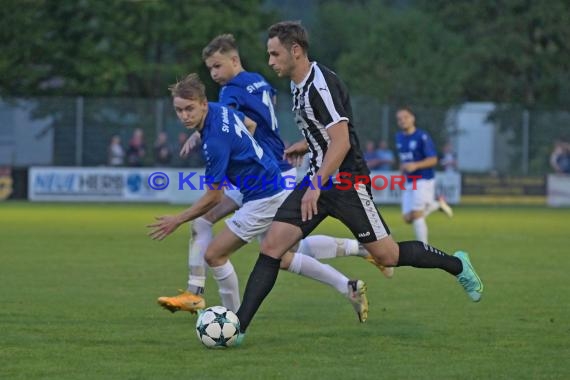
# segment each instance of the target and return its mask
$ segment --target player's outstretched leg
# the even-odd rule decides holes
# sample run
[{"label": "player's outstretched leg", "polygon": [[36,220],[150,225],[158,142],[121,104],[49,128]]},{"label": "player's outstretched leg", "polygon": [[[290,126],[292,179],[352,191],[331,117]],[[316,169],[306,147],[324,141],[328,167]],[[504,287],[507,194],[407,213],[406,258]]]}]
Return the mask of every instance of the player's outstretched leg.
[{"label": "player's outstretched leg", "polygon": [[432,246],[416,241],[398,242],[399,250],[398,266],[410,266],[418,268],[438,268],[446,271],[456,277],[473,302],[478,302],[481,298],[483,290],[483,284],[472,265],[470,261],[467,253],[460,251],[451,256]]},{"label": "player's outstretched leg", "polygon": [[463,269],[461,273],[456,276],[459,282],[463,287],[473,302],[478,302],[481,298],[484,286],[482,282],[477,274],[474,269],[470,261],[468,253],[462,251],[458,251],[453,255],[460,260],[461,260]]},{"label": "player's outstretched leg", "polygon": [[276,281],[280,267],[280,259],[276,259],[262,253],[260,253],[246,284],[241,306],[236,313],[240,322],[240,335],[246,331],[254,316],[264,300],[272,289]]},{"label": "player's outstretched leg", "polygon": [[206,272],[207,268],[204,257],[207,248],[213,238],[212,227],[212,223],[202,217],[193,221],[190,227],[191,231],[191,236],[189,242],[189,253],[188,257],[189,275],[187,289],[184,291],[180,289],[180,294],[171,297],[167,296],[159,297],[157,301],[159,305],[172,312],[181,311],[188,311],[195,314],[197,310],[205,308],[206,304],[205,300],[203,296],[206,278]]},{"label": "player's outstretched leg", "polygon": [[453,210],[451,207],[446,201],[445,197],[442,195],[441,194],[438,198],[438,201],[439,209],[443,212],[450,218],[454,217],[453,216]]},{"label": "player's outstretched leg", "polygon": [[348,256],[356,256],[364,258],[370,263],[378,268],[386,278],[391,278],[394,272],[393,268],[388,268],[377,263],[361,244],[356,239],[338,238],[322,235],[312,235],[300,240],[297,252],[314,258],[318,260],[325,259]]},{"label": "player's outstretched leg", "polygon": [[[284,255],[281,264],[281,268],[287,268],[290,272],[298,274],[321,282],[330,285],[349,300],[356,312],[360,322],[365,322],[368,314],[368,302],[366,296],[366,286],[362,280],[350,280],[343,274],[331,266],[320,262],[314,258],[303,254],[295,254],[289,252]],[[358,284],[358,290],[355,284]]]},{"label": "player's outstretched leg", "polygon": [[363,323],[368,319],[368,301],[366,293],[367,287],[365,283],[361,280],[350,280],[348,283],[348,292],[349,298],[358,317],[360,322]]},{"label": "player's outstretched leg", "polygon": [[157,301],[159,305],[168,310],[172,312],[181,311],[187,311],[193,314],[195,314],[200,310],[205,308],[205,300],[202,296],[186,291],[180,290],[181,294],[171,297],[159,297]]}]

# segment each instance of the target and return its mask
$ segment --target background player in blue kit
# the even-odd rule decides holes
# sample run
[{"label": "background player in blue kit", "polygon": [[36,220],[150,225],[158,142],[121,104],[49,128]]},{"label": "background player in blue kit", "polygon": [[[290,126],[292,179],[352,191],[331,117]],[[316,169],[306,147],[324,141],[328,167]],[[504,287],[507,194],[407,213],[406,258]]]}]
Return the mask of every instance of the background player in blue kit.
[{"label": "background player in blue kit", "polygon": [[[442,196],[435,198],[435,175],[434,168],[438,163],[437,153],[433,141],[427,131],[415,127],[415,116],[410,107],[399,107],[396,114],[398,126],[402,130],[396,134],[396,144],[399,155],[401,171],[407,176],[407,182],[402,195],[402,213],[405,222],[413,225],[417,240],[428,243],[428,227],[425,219],[432,211],[441,210],[452,218],[453,212]],[[410,176],[416,176],[414,181]],[[413,184],[415,181],[415,189]]]},{"label": "background player in blue kit", "polygon": [[[239,112],[223,105],[207,102],[204,87],[197,75],[191,74],[187,78],[170,87],[177,115],[187,128],[193,128],[200,132],[206,163],[206,176],[216,184],[215,189],[208,189],[205,195],[194,205],[179,215],[160,217],[157,223],[150,225],[153,229],[150,234],[151,238],[161,240],[170,234],[181,224],[195,219],[212,209],[224,198],[223,189],[217,186],[221,183],[240,186],[239,178],[251,177],[256,180],[240,187],[242,205],[231,218],[227,219],[225,227],[208,245],[204,256],[217,282],[223,305],[229,309],[237,311],[241,302],[237,276],[228,256],[254,238],[263,236],[279,206],[289,193],[281,185],[281,171],[277,162],[272,155],[266,153],[245,127],[241,120],[249,122],[251,132],[256,123]],[[365,322],[368,312],[368,302],[366,296],[366,287],[363,281],[349,279],[332,267],[324,264],[309,256],[291,254],[292,258],[285,268],[296,266],[294,272],[327,283],[349,299],[361,322]],[[188,294],[185,298],[184,310],[195,312],[205,306],[204,298],[195,294]],[[163,306],[170,309],[178,306],[168,304]],[[271,186],[264,185],[264,181],[269,182]]]}]

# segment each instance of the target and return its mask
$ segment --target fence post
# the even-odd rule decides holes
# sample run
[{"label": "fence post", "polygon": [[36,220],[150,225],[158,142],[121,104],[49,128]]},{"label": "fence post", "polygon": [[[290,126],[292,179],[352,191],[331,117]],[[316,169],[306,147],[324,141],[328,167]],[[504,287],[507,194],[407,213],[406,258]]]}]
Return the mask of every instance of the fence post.
[{"label": "fence post", "polygon": [[523,112],[522,125],[522,171],[524,175],[528,175],[529,167],[529,112],[526,108]]},{"label": "fence post", "polygon": [[83,148],[83,140],[84,118],[84,97],[80,96],[76,98],[76,132],[75,151],[76,155],[75,160],[75,166],[82,166]]}]

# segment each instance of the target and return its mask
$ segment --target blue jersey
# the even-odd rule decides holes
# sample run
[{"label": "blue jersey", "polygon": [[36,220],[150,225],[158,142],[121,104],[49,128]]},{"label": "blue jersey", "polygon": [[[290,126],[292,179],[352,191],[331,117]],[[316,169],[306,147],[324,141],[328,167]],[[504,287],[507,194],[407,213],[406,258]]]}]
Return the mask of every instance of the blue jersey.
[{"label": "blue jersey", "polygon": [[202,144],[206,161],[206,169],[205,174],[209,183],[222,183],[227,185],[228,181],[239,188],[244,197],[244,203],[253,200],[269,197],[283,191],[279,186],[281,179],[280,170],[275,160],[264,152],[249,132],[243,122],[244,115],[218,103],[208,103],[208,111],[201,134]]},{"label": "blue jersey", "polygon": [[[399,153],[400,163],[417,162],[429,157],[436,157],[437,155],[433,141],[427,132],[420,129],[416,128],[415,132],[409,135],[407,135],[402,132],[398,132],[396,136],[396,145]],[[426,168],[417,170],[411,173],[405,173],[408,175],[421,176],[421,179],[430,179],[434,178],[434,168]],[[406,181],[411,182],[412,178],[408,178]]]},{"label": "blue jersey", "polygon": [[284,144],[280,136],[276,117],[273,105],[273,99],[276,93],[274,88],[259,74],[245,71],[241,72],[228,82],[220,89],[219,98],[220,103],[231,106],[238,110],[257,123],[256,129],[254,133],[254,137],[263,148],[267,152],[277,161],[282,172],[290,169],[293,167],[283,158]]}]

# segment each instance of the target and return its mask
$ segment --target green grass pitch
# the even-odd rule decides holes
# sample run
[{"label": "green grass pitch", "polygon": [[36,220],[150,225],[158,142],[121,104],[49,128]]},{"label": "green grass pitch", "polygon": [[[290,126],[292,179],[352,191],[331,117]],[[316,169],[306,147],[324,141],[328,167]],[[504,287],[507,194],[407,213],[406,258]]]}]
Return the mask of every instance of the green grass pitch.
[{"label": "green grass pitch", "polygon": [[[367,281],[371,309],[368,323],[359,324],[349,303],[329,287],[281,271],[276,285],[250,327],[244,347],[211,351],[201,346],[194,332],[195,317],[187,313],[170,314],[155,303],[158,296],[173,295],[186,284],[188,228],[184,226],[162,243],[149,240],[145,227],[157,215],[175,212],[183,207],[166,205],[39,204],[12,202],[0,204],[0,379],[382,379],[438,378],[507,379],[570,378],[570,335],[570,211],[532,207],[458,207],[452,221],[437,213],[428,218],[431,244],[448,252],[460,249],[468,251],[486,287],[482,301],[474,305],[453,278],[442,271],[398,268],[392,281],[384,279],[378,270],[360,258],[341,258],[327,261],[350,276]],[[257,244],[250,244],[232,256],[243,288],[258,251]],[[398,207],[387,207],[381,210],[397,241],[413,238],[411,227],[401,222]],[[348,237],[350,232],[331,218],[315,232]],[[209,305],[219,304],[216,284],[209,278],[206,293]]]}]

